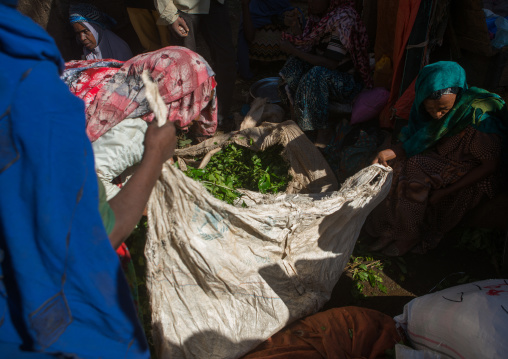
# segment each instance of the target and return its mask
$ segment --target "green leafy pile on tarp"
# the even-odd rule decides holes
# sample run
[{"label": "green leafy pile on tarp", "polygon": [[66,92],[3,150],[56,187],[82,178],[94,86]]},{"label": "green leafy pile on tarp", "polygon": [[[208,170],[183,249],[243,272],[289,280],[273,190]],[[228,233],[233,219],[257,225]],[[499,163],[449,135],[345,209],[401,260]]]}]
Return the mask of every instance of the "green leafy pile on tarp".
[{"label": "green leafy pile on tarp", "polygon": [[199,169],[188,166],[186,175],[202,183],[205,188],[213,195],[217,198],[231,204],[241,195],[235,190],[240,188],[255,191],[262,193],[274,193],[283,192],[286,188],[291,178],[288,173],[289,169],[289,165],[283,158],[281,154],[283,150],[283,146],[273,146],[263,151],[256,152],[244,147],[234,144],[230,144],[214,155],[204,169]]}]

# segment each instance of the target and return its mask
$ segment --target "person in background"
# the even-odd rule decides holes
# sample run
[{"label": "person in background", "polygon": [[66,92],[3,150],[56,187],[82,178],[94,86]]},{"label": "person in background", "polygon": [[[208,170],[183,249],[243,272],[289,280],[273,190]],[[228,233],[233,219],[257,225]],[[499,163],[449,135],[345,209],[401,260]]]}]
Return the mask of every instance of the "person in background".
[{"label": "person in background", "polygon": [[309,18],[301,36],[293,36],[285,33],[282,38],[280,47],[291,56],[279,73],[281,79],[279,89],[282,102],[286,107],[290,108],[297,123],[303,131],[314,132],[317,136],[315,143],[317,147],[325,147],[331,138],[329,119],[329,104],[331,100],[342,103],[351,103],[365,86],[371,86],[371,72],[368,55],[368,40],[365,27],[354,7],[351,0],[309,0]]},{"label": "person in background", "polygon": [[[127,7],[127,11],[129,16],[130,21],[138,37],[145,52],[149,52],[158,50],[164,47],[170,46],[170,34],[168,26],[157,25],[157,22],[160,16],[153,6],[153,10],[149,9],[134,7],[136,5],[136,1],[129,1],[129,3],[133,3],[133,7]],[[154,2],[149,2],[152,6]]]},{"label": "person in background", "polygon": [[59,78],[64,64],[54,41],[42,28],[16,10],[17,0],[0,0],[0,78],[3,85],[0,89],[0,135],[2,144],[0,154],[0,185],[4,190],[0,198],[0,354],[6,358],[48,358],[52,357],[109,358],[149,358],[148,346],[136,313],[126,280],[114,250],[121,244],[138,222],[164,162],[172,156],[176,142],[174,126],[170,123],[163,126],[150,125],[145,138],[145,149],[141,166],[121,192],[107,204],[100,198],[91,145],[85,133],[84,105]]},{"label": "person in background", "polygon": [[493,198],[500,189],[502,176],[500,170],[502,154],[506,155],[507,128],[507,113],[504,101],[497,95],[475,87],[468,88],[464,69],[455,62],[442,61],[424,67],[418,76],[415,87],[416,94],[410,115],[408,126],[401,131],[400,143],[389,149],[379,152],[373,162],[387,166],[390,162],[394,173],[390,194],[371,214],[366,221],[365,229],[368,234],[377,239],[371,246],[371,250],[382,250],[384,254],[392,256],[402,255],[411,250],[418,254],[436,247],[445,234],[458,224],[466,212],[474,207],[484,198]]},{"label": "person in background", "polygon": [[122,61],[126,61],[134,56],[127,43],[108,29],[115,24],[115,20],[98,10],[94,5],[81,3],[79,4],[71,5],[69,11],[69,20],[75,32],[77,39],[83,46],[84,59],[90,60],[95,59],[114,59]]},{"label": "person in background", "polygon": [[171,30],[171,41],[173,45],[185,47],[198,53],[196,45],[198,34],[202,34],[210,50],[212,68],[216,74],[219,121],[220,126],[228,130],[233,129],[234,121],[230,116],[230,111],[236,77],[235,64],[235,51],[233,43],[228,7],[224,0],[155,0],[155,4],[160,16],[158,24],[167,24]]},{"label": "person in background", "polygon": [[[291,30],[296,27],[301,31],[299,15],[299,10],[294,8],[291,5],[289,0],[242,0],[242,20],[239,27],[237,51],[238,70],[241,77],[245,79],[251,79],[253,75],[250,69],[249,58],[249,48],[260,29],[266,27],[267,31],[271,31],[275,35],[279,34],[280,39],[280,29]],[[265,56],[269,58],[279,55],[278,43],[270,43],[271,39],[267,36],[264,40],[267,48]],[[291,18],[291,23],[287,24],[286,18]],[[299,34],[292,32],[296,35],[300,35]],[[272,25],[269,29],[268,25]],[[285,25],[292,25],[290,27]]]}]

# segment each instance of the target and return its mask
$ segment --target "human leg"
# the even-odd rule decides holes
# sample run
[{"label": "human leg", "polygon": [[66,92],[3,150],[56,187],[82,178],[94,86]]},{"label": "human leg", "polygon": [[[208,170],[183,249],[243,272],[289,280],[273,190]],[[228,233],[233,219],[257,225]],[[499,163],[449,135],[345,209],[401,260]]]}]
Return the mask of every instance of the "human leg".
[{"label": "human leg", "polygon": [[153,16],[151,11],[147,9],[133,8],[128,7],[127,10],[131,23],[141,43],[145,52],[154,51],[160,49],[160,39],[159,32],[157,28],[156,21]]},{"label": "human leg", "polygon": [[[170,31],[168,26],[162,25],[156,25],[159,33],[160,42],[161,48],[166,47],[171,45],[171,36]],[[158,23],[157,22],[160,17],[159,13],[157,11],[153,10],[151,12],[155,23]]]},{"label": "human leg", "polygon": [[253,75],[250,69],[249,49],[249,45],[245,36],[244,31],[240,27],[238,35],[237,50],[237,54],[238,72],[241,78],[246,79],[252,79]]},{"label": "human leg", "polygon": [[290,57],[286,62],[280,71],[278,75],[282,78],[279,83],[279,95],[281,99],[282,104],[289,108],[293,107],[293,100],[297,90],[299,84],[302,77],[313,67],[310,64],[296,57]]},{"label": "human leg", "polygon": [[392,256],[402,255],[418,246],[418,252],[422,253],[434,247],[430,242],[434,243],[439,236],[435,236],[444,228],[438,223],[447,222],[453,222],[455,216],[450,212],[441,218],[432,215],[434,211],[450,206],[445,202],[445,206],[429,204],[429,197],[434,189],[442,187],[442,171],[447,168],[447,159],[436,154],[429,153],[416,155],[407,159],[397,160],[393,166],[394,172],[391,189],[386,199],[371,213],[366,222],[365,228],[368,234],[379,239],[369,248],[374,251],[382,250],[384,254]]},{"label": "human leg", "polygon": [[211,0],[210,5],[210,10],[208,15],[203,15],[202,19],[201,30],[210,49],[213,65],[213,69],[216,73],[217,87],[217,96],[219,105],[218,110],[220,115],[227,117],[230,111],[236,77],[235,64],[235,52],[232,37],[231,25],[229,19],[229,12],[226,4],[221,4],[216,0]]},{"label": "human leg", "polygon": [[323,130],[329,128],[328,119],[329,112],[328,108],[330,100],[338,100],[341,102],[350,102],[359,91],[361,87],[356,84],[352,75],[335,71],[319,66],[315,66],[303,76],[299,82],[295,97],[295,109],[299,126],[305,131],[316,130]]}]

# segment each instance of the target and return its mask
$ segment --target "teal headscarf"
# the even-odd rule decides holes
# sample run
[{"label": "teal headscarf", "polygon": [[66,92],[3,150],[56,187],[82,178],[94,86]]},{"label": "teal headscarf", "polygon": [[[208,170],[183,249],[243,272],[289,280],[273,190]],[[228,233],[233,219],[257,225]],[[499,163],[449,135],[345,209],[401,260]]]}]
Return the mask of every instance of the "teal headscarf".
[{"label": "teal headscarf", "polygon": [[[431,147],[439,140],[444,137],[450,137],[460,132],[470,125],[481,131],[487,133],[495,133],[505,136],[507,132],[507,114],[504,101],[497,95],[482,89],[473,87],[468,89],[465,72],[463,68],[455,62],[441,61],[424,67],[421,71],[415,85],[415,99],[411,111],[408,126],[402,129],[400,137],[407,155],[412,156],[420,153]],[[458,95],[453,108],[439,120],[432,119],[423,107],[423,101],[436,91],[455,87],[462,88],[462,93]]]}]

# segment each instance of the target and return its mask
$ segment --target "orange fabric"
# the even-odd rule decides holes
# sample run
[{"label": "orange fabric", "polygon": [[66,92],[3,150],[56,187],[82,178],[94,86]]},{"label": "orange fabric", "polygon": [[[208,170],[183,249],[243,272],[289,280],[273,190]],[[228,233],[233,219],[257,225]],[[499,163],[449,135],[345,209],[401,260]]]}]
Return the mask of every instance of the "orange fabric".
[{"label": "orange fabric", "polygon": [[396,15],[398,11],[399,4],[399,0],[378,0],[377,11],[377,27],[374,50],[375,54],[375,60],[378,61],[384,56],[389,56],[391,60],[393,54],[395,33],[397,21]]},{"label": "orange fabric", "polygon": [[269,359],[299,358],[304,359],[330,358],[343,359],[364,358],[373,359],[384,355],[386,350],[394,348],[395,344],[401,340],[396,330],[394,321],[391,317],[374,310],[356,307],[336,308],[307,317],[293,324],[270,338],[253,351],[245,356],[244,359],[262,358]]},{"label": "orange fabric", "polygon": [[374,74],[374,87],[384,87],[389,90],[391,87],[391,83],[393,74],[392,59],[394,48],[394,44],[398,6],[399,6],[399,0],[378,0],[377,7],[377,28],[374,48],[376,64]]},{"label": "orange fabric", "polygon": [[397,13],[397,18],[394,43],[394,48],[392,60],[393,66],[393,74],[391,92],[389,100],[387,104],[380,115],[380,126],[383,128],[393,128],[394,123],[392,118],[393,112],[393,107],[399,96],[399,91],[402,79],[404,64],[404,57],[406,46],[414,24],[420,6],[421,0],[406,0],[404,1],[400,1]]},{"label": "orange fabric", "polygon": [[403,94],[397,101],[394,106],[396,117],[402,118],[409,121],[409,117],[412,106],[415,99],[415,87],[416,77]]}]

